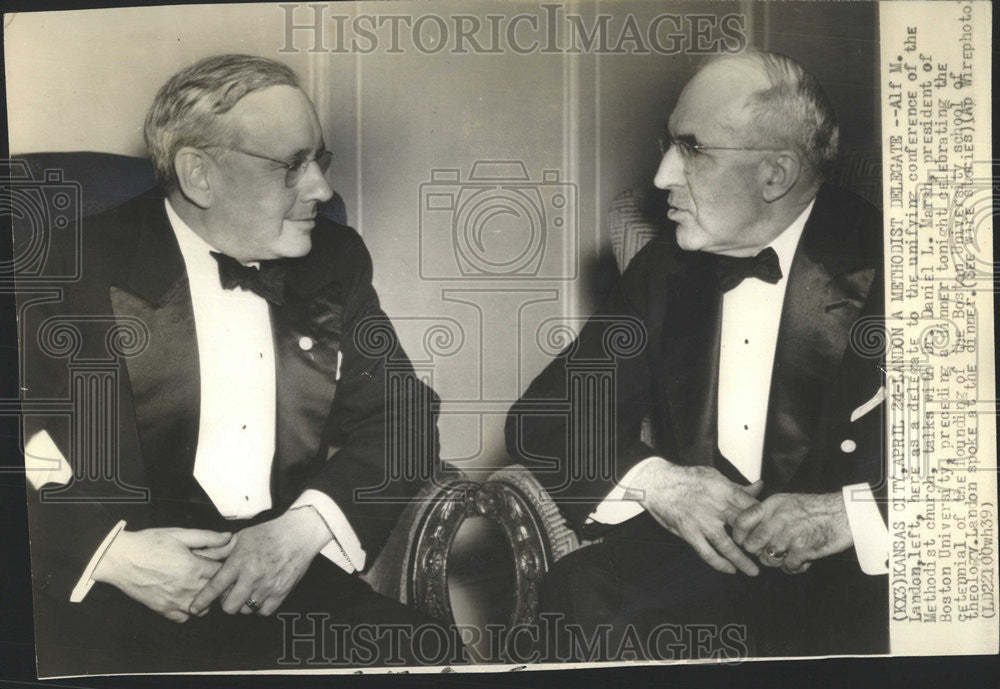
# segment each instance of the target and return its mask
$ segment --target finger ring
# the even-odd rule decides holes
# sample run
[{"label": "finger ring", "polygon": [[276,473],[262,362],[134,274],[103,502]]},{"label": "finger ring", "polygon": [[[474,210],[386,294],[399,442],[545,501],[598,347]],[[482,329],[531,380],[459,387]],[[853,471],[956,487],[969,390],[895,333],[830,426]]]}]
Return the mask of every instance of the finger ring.
[{"label": "finger ring", "polygon": [[245,603],[250,609],[256,612],[261,608],[261,603],[257,602],[254,598],[248,598]]},{"label": "finger ring", "polygon": [[781,560],[787,555],[787,551],[777,552],[773,549],[769,547],[765,549],[765,553],[771,558],[777,560]]}]

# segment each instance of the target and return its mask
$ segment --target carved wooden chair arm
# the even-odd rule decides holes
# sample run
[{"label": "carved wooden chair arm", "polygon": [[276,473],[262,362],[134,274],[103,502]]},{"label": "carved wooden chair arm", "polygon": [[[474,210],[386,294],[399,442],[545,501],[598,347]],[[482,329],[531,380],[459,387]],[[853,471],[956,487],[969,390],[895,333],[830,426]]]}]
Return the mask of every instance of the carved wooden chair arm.
[{"label": "carved wooden chair arm", "polygon": [[569,527],[551,498],[530,472],[519,464],[497,470],[481,485],[457,470],[447,479],[426,485],[404,512],[399,524],[373,567],[363,577],[379,592],[407,603],[446,623],[455,622],[448,590],[448,557],[456,535],[466,518],[481,516],[501,526],[513,554],[516,583],[509,618],[510,625],[534,622],[538,612],[538,591],[543,577],[555,561],[581,546],[581,541]]}]

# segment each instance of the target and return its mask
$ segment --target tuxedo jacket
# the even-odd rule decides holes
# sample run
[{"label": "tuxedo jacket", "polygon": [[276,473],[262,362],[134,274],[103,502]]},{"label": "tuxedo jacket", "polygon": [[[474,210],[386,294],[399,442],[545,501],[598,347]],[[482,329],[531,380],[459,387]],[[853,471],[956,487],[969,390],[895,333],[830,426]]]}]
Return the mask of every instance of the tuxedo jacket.
[{"label": "tuxedo jacket", "polygon": [[[55,298],[21,292],[25,437],[46,429],[75,471],[70,484],[27,490],[35,588],[64,601],[109,530],[123,518],[129,530],[167,526],[229,530],[277,516],[307,488],[322,490],[343,510],[371,562],[395,523],[406,499],[414,494],[437,460],[436,397],[416,376],[373,289],[371,259],[357,232],[317,216],[312,249],[304,258],[283,259],[287,273],[284,305],[269,305],[276,361],[276,451],[271,470],[272,509],[240,524],[224,520],[193,476],[200,412],[199,353],[189,285],[181,254],[166,214],[162,192],[155,191],[108,212],[82,220],[81,279],[53,285]],[[72,247],[56,242],[47,259],[46,275],[66,275]]]},{"label": "tuxedo jacket", "polygon": [[[506,422],[509,454],[532,470],[560,506],[572,527],[581,529],[587,517],[633,465],[654,454],[681,465],[714,465],[732,478],[733,470],[717,451],[717,397],[722,298],[711,254],[679,250],[671,233],[652,240],[633,259],[603,309],[590,318],[575,341],[543,370],[513,407]],[[881,216],[870,204],[847,192],[825,185],[819,191],[793,259],[781,316],[770,388],[762,467],[765,495],[780,492],[834,492],[849,484],[867,482],[878,494],[884,494],[881,406],[852,421],[852,413],[875,396],[882,384],[880,339],[872,336],[883,312]],[[647,417],[653,425],[655,448],[640,440],[640,427]],[[613,382],[598,384],[596,372],[613,372]]]}]

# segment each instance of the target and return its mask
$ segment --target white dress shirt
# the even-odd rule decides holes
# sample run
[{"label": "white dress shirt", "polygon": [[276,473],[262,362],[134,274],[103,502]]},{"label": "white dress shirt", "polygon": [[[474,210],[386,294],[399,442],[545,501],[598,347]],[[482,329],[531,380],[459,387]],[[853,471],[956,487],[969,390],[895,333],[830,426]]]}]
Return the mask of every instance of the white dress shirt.
[{"label": "white dress shirt", "polygon": [[756,278],[747,278],[723,295],[717,408],[718,426],[718,447],[722,455],[752,483],[760,478],[774,356],[788,276],[798,243],[814,202],[810,203],[792,224],[768,245],[777,255],[782,276],[775,285]]},{"label": "white dress shirt", "polygon": [[[275,354],[268,301],[251,291],[240,289],[225,290],[220,284],[218,264],[210,252],[215,250],[177,215],[169,201],[165,201],[166,212],[178,242],[189,282],[199,354],[200,395],[199,430],[193,475],[222,515],[228,519],[246,519],[272,507],[270,488],[271,468],[275,450],[276,408]],[[303,492],[290,508],[314,506],[334,537],[321,553],[349,573],[363,568],[366,557],[356,534],[337,504],[323,492],[311,489]],[[34,435],[26,447],[26,455],[50,460],[34,482],[37,488],[47,482],[67,483],[71,475],[70,467],[45,430]],[[102,542],[71,595],[71,602],[81,601],[93,584],[92,575],[108,547],[126,523],[121,520]]]},{"label": "white dress shirt", "polygon": [[271,508],[270,471],[275,449],[276,405],[275,378],[275,356],[268,301],[253,292],[239,288],[226,290],[220,284],[218,262],[210,255],[215,249],[185,224],[167,201],[166,210],[180,248],[189,282],[198,346],[201,399],[194,476],[221,514],[228,519],[246,519]]},{"label": "white dress shirt", "polygon": [[[805,225],[814,205],[813,200],[789,226],[768,245],[777,255],[783,277],[775,285],[756,278],[748,278],[723,295],[717,406],[719,451],[752,483],[760,478],[773,364],[784,298],[793,259]],[[888,532],[866,483],[843,488],[848,517],[863,570],[870,574],[879,573],[874,564],[884,562],[888,547]],[[606,524],[616,524],[642,513],[642,507],[629,490],[642,467],[659,458],[651,457],[636,463],[588,518]],[[870,555],[864,558],[860,553],[864,545],[869,548]],[[884,533],[884,538],[872,538],[871,533]]]}]

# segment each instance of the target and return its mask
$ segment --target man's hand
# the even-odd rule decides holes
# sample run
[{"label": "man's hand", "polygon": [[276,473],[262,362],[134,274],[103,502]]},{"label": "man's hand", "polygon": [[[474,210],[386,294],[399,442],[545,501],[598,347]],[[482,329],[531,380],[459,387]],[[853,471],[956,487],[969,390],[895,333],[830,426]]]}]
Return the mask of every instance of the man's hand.
[{"label": "man's hand", "polygon": [[242,530],[234,538],[234,547],[207,552],[213,556],[226,556],[225,562],[195,598],[190,607],[191,614],[203,614],[210,604],[221,596],[222,609],[230,615],[240,611],[247,615],[255,611],[245,604],[251,599],[259,603],[259,615],[270,615],[276,610],[305,573],[313,559],[333,537],[318,511],[309,506],[288,511],[276,519]]},{"label": "man's hand", "polygon": [[808,494],[778,493],[744,511],[733,523],[733,539],[748,552],[756,555],[763,565],[780,568],[787,573],[794,574],[805,572],[813,560],[840,552],[851,546],[853,542],[842,493],[838,492],[828,494]]},{"label": "man's hand", "polygon": [[138,531],[121,531],[111,543],[93,574],[93,580],[113,585],[129,596],[170,620],[181,623],[189,620],[189,606],[194,598],[221,566],[220,562],[193,553],[192,549],[224,547],[231,540],[231,534],[204,530],[176,528],[152,528]]},{"label": "man's hand", "polygon": [[755,577],[760,571],[755,563],[742,552],[727,533],[725,527],[747,509],[759,504],[755,498],[764,484],[760,482],[744,488],[728,480],[712,467],[699,466],[687,467],[676,465],[659,458],[643,467],[630,489],[643,491],[640,503],[664,528],[683,539],[711,566],[720,572],[733,574],[738,570]]}]

